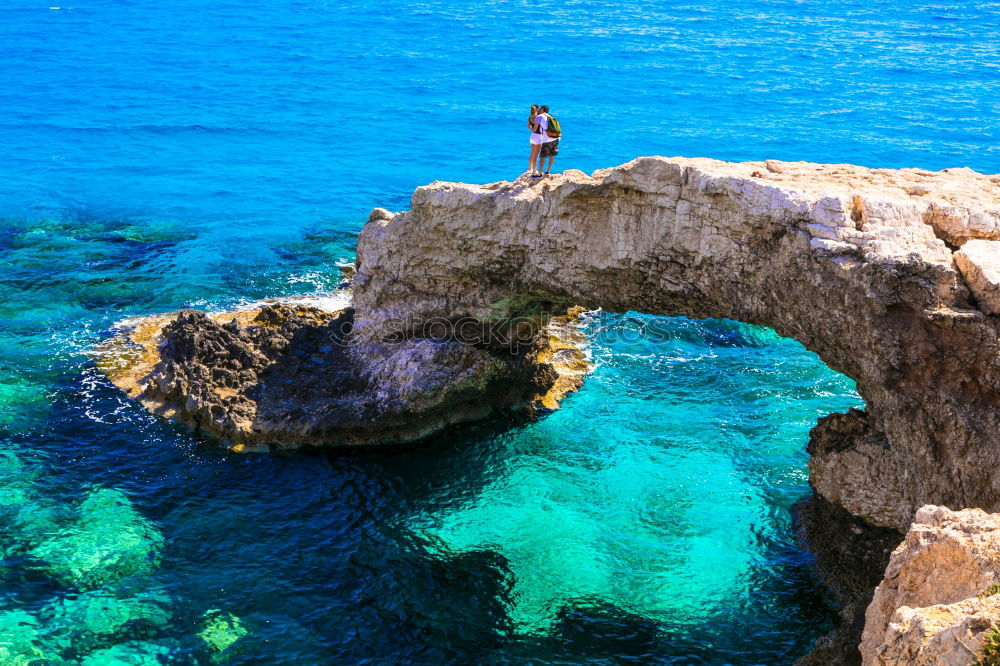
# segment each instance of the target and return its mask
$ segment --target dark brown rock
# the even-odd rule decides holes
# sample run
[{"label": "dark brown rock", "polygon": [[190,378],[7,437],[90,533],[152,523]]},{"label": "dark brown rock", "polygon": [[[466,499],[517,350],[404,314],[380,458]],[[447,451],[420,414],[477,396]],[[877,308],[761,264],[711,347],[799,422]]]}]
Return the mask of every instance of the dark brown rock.
[{"label": "dark brown rock", "polygon": [[892,529],[874,527],[820,496],[813,494],[795,507],[800,539],[803,545],[814,554],[816,571],[822,580],[830,587],[837,603],[840,623],[834,631],[820,639],[812,651],[798,662],[798,666],[855,666],[861,663],[861,654],[858,648],[864,628],[865,612],[882,577],[892,551],[903,540],[903,535]]},{"label": "dark brown rock", "polygon": [[352,335],[354,311],[349,308],[334,314],[315,309],[276,304],[264,306],[255,316],[229,319],[188,310],[158,322],[158,332],[141,335],[149,365],[148,372],[109,373],[113,380],[154,411],[230,442],[236,449],[261,445],[279,446],[373,444],[413,441],[452,424],[482,419],[496,413],[524,411],[557,384],[556,362],[540,360],[539,349],[554,344],[536,330],[520,345],[459,341],[448,326],[442,339],[393,335],[384,340],[356,340]]}]

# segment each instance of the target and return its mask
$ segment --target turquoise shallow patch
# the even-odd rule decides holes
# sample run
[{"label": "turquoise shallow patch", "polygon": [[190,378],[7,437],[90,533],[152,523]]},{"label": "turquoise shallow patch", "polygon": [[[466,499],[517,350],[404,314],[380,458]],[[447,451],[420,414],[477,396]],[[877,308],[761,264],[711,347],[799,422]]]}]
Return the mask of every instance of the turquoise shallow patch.
[{"label": "turquoise shallow patch", "polygon": [[[586,442],[571,442],[565,436],[548,451],[516,451],[508,462],[512,471],[483,490],[473,502],[439,516],[427,535],[452,551],[495,549],[506,557],[514,581],[509,613],[519,630],[531,633],[549,629],[565,606],[575,601],[600,601],[650,618],[695,621],[707,605],[726,601],[735,591],[752,558],[745,540],[756,513],[753,505],[736,501],[720,504],[718,498],[747,491],[735,480],[736,470],[724,456],[702,456],[698,461],[670,460],[671,452],[635,445],[598,469],[558,459],[592,452]],[[539,449],[545,447],[547,437],[561,437],[544,431],[536,435]],[[686,475],[693,465],[702,471],[695,479]]]},{"label": "turquoise shallow patch", "polygon": [[219,652],[224,651],[249,633],[248,629],[240,618],[229,613],[217,609],[213,609],[206,612],[203,618],[202,629],[198,636],[214,651]]},{"label": "turquoise shallow patch", "polygon": [[41,416],[47,410],[48,404],[44,387],[29,381],[19,381],[12,378],[0,379],[0,427],[20,426]]},{"label": "turquoise shallow patch", "polygon": [[122,596],[122,591],[115,589],[103,589],[86,592],[60,600],[45,607],[40,615],[46,619],[46,632],[50,635],[55,634],[65,637],[79,645],[79,636],[94,639],[105,639],[120,634],[126,628],[141,625],[146,629],[162,630],[169,622],[171,617],[169,596],[161,592],[140,592],[131,596]]},{"label": "turquoise shallow patch", "polygon": [[30,555],[44,562],[41,569],[63,582],[86,589],[98,587],[136,574],[153,572],[157,566],[163,539],[157,529],[137,512],[123,493],[113,489],[98,489],[89,493],[79,506],[77,519],[70,525],[32,549]]},{"label": "turquoise shallow patch", "polygon": [[170,648],[152,643],[138,642],[131,642],[92,652],[80,660],[80,666],[160,666],[170,657]]},{"label": "turquoise shallow patch", "polygon": [[42,633],[40,624],[36,618],[24,611],[0,612],[0,663],[20,666],[29,664],[35,660],[42,660],[45,656],[41,646],[41,639]]},{"label": "turquoise shallow patch", "polygon": [[753,595],[751,572],[766,562],[767,550],[759,540],[789,540],[781,531],[790,519],[791,504],[806,491],[803,444],[817,417],[829,409],[860,406],[851,382],[829,373],[815,357],[802,353],[799,344],[755,327],[719,322],[684,322],[630,315],[596,317],[589,323],[590,355],[597,368],[581,392],[567,399],[563,408],[535,426],[503,439],[503,469],[479,493],[438,512],[418,517],[416,524],[441,555],[489,550],[503,554],[510,573],[509,615],[519,633],[547,632],[575,603],[604,604],[660,622],[702,624]]}]

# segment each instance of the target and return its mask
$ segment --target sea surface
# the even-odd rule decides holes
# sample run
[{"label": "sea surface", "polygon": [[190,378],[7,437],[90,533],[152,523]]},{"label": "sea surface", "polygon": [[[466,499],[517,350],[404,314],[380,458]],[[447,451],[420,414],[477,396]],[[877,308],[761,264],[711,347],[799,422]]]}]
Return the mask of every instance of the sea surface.
[{"label": "sea surface", "polygon": [[854,163],[876,167],[956,167],[1000,173],[1000,3],[909,0],[704,0],[700,2],[496,1],[491,2],[139,0],[0,0],[0,664],[629,664],[789,664],[832,626],[836,610],[796,541],[791,506],[808,494],[805,443],[817,417],[863,404],[852,383],[795,342],[741,323],[592,312],[583,323],[595,372],[562,409],[532,423],[494,423],[459,429],[417,445],[354,451],[320,450],[242,456],[143,412],[100,376],[87,353],[123,319],[186,308],[222,310],[274,298],[336,299],[341,265],[351,262],[357,234],[371,207],[405,210],[413,188],[437,179],[482,182],[514,178],[526,169],[528,106],[547,103],[565,131],[556,168],[594,170],[650,154]]}]

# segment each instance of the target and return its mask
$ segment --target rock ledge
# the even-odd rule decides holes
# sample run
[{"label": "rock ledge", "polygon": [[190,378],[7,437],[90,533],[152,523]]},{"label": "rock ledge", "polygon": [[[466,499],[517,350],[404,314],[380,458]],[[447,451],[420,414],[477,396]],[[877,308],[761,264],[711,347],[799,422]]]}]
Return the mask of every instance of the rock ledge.
[{"label": "rock ledge", "polygon": [[980,657],[986,635],[1000,624],[1000,516],[975,509],[956,511],[930,505],[919,509],[914,523],[903,542],[892,554],[884,579],[878,586],[866,614],[866,623],[860,647],[864,665],[965,666]]}]

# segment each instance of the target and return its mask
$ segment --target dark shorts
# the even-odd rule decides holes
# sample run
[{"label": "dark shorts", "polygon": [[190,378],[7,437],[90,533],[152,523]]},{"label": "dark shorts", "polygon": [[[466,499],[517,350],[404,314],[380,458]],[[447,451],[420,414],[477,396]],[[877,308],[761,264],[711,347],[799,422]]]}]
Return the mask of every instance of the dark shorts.
[{"label": "dark shorts", "polygon": [[553,157],[558,154],[558,149],[559,139],[555,139],[555,140],[542,144],[540,154],[542,158]]}]

